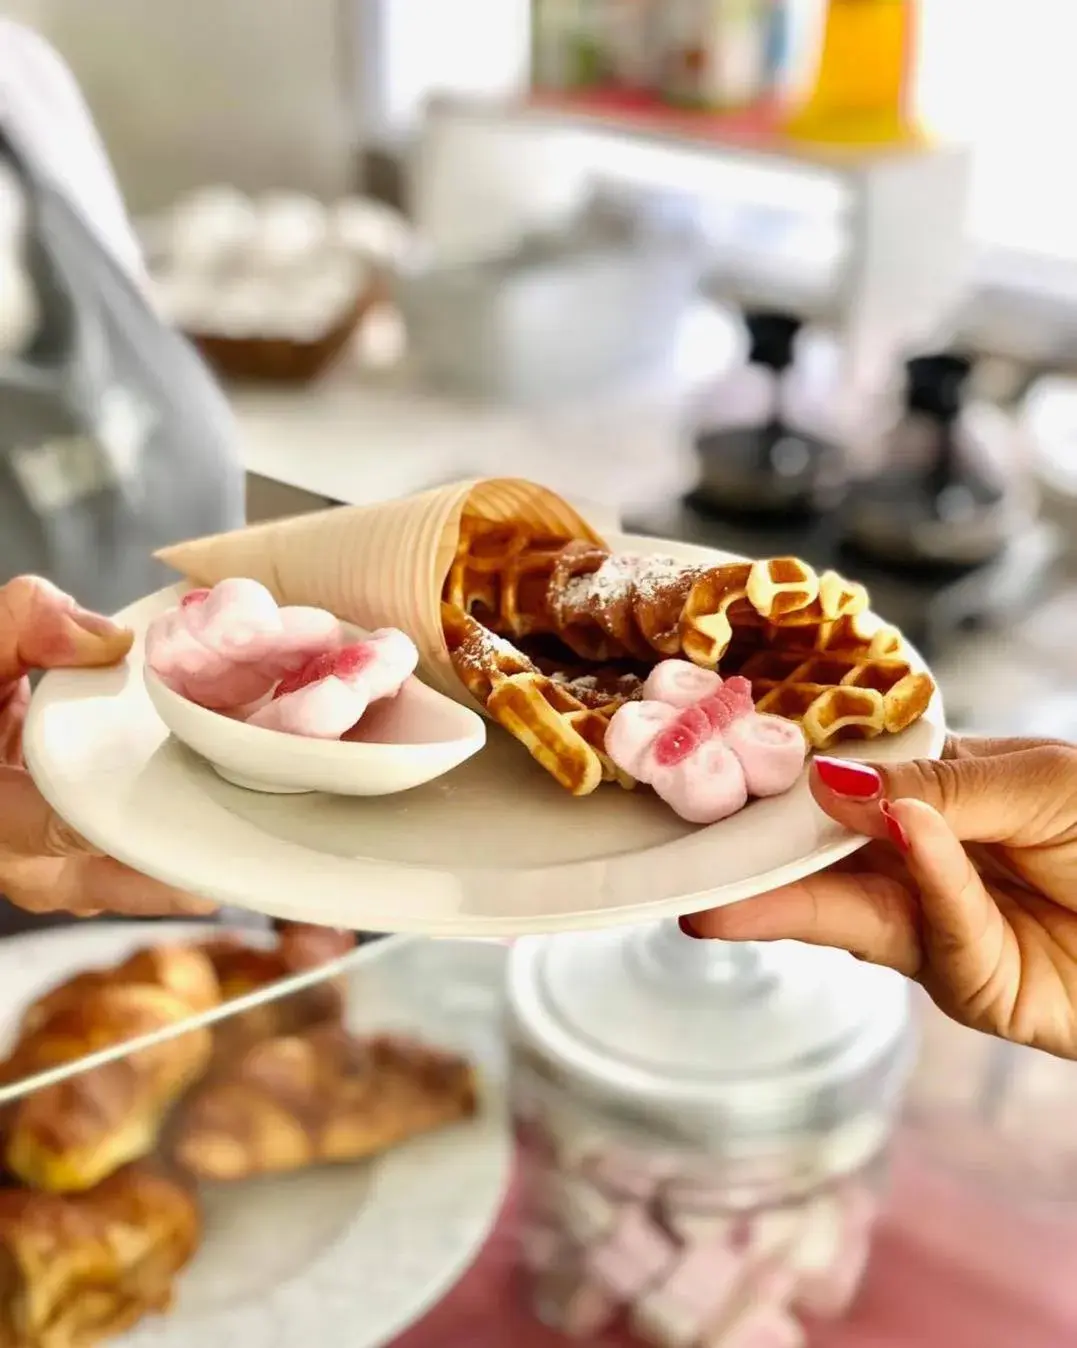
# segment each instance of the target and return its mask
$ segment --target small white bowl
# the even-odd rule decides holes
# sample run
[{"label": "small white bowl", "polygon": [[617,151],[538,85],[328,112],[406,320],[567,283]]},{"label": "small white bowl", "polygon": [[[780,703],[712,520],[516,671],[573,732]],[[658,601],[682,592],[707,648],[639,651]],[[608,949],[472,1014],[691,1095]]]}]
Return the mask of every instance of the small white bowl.
[{"label": "small white bowl", "polygon": [[444,775],[479,752],[486,742],[486,725],[480,716],[411,677],[396,697],[374,703],[344,741],[326,741],[299,737],[257,727],[201,707],[174,692],[146,664],[144,682],[154,709],[175,737],[206,760],[222,779],[242,788],[269,794],[296,794],[316,792],[345,796],[382,796],[406,791]]}]

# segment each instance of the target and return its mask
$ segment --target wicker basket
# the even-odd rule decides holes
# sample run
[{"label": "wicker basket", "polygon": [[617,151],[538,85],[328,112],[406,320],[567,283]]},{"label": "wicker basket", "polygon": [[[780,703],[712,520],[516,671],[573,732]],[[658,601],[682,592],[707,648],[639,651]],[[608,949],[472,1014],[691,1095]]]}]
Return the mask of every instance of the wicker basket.
[{"label": "wicker basket", "polygon": [[317,339],[306,341],[277,337],[231,337],[218,334],[191,332],[186,334],[217,374],[227,381],[273,383],[295,385],[306,383],[323,374],[345,351],[365,317],[373,307],[387,299],[390,290],[381,277],[371,280],[338,322]]}]

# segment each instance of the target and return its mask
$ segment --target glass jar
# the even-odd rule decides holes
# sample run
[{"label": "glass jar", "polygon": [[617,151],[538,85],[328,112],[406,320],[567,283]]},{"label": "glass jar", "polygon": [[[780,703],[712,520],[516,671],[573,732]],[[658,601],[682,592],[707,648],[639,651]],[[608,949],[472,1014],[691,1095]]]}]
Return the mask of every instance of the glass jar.
[{"label": "glass jar", "polygon": [[851,1305],[861,1282],[884,1179],[887,1144],[912,1056],[907,987],[902,979],[841,954],[784,943],[755,947],[691,941],[672,923],[657,926],[525,940],[510,955],[508,1000],[514,1113],[522,1161],[519,1254],[538,1318],[572,1337],[589,1338],[615,1325],[626,1326],[638,1341],[666,1348],[729,1348],[764,1342],[777,1348],[802,1342],[804,1319],[837,1318]]}]

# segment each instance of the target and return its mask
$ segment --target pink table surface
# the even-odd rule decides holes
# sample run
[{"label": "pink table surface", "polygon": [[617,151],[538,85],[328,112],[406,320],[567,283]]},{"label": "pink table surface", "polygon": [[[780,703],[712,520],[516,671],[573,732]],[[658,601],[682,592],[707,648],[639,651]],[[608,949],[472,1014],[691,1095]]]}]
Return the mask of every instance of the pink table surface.
[{"label": "pink table surface", "polygon": [[[956,1180],[923,1160],[907,1145],[897,1159],[890,1209],[879,1233],[866,1285],[853,1315],[840,1325],[819,1329],[812,1337],[812,1348],[1072,1348],[1077,1341],[1077,1212],[1058,1216],[1016,1214],[968,1182]],[[428,1316],[395,1342],[391,1348],[566,1348],[570,1341],[538,1324],[526,1310],[512,1261],[513,1201],[510,1197],[491,1239],[462,1283]],[[628,1337],[613,1335],[592,1341],[596,1348],[628,1348]]]}]

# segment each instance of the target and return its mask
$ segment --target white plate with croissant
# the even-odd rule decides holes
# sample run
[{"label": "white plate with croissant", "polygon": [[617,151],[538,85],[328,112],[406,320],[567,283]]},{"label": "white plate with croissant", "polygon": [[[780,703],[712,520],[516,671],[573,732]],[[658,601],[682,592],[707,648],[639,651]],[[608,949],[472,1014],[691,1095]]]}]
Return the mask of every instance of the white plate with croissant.
[{"label": "white plate with croissant", "polygon": [[144,633],[189,592],[183,584],[138,603],[120,615],[136,632],[135,649],[123,670],[50,673],[35,694],[25,734],[26,759],[43,794],[79,833],[141,871],[219,901],[279,917],[353,928],[458,936],[502,936],[643,921],[736,901],[819,870],[863,845],[817,810],[806,784],[805,754],[817,750],[881,761],[938,756],[946,738],[941,701],[920,656],[870,612],[864,587],[786,557],[755,562],[697,546],[617,535],[604,539],[564,501],[532,483],[489,478],[371,507],[346,507],[177,546],[162,555],[193,587],[215,587],[237,577],[263,585],[278,604],[314,606],[366,629],[400,629],[417,647],[419,677],[437,692],[485,715],[490,728],[485,748],[439,779],[395,795],[359,800],[322,795],[275,797],[231,786],[168,733],[146,694],[141,672]]},{"label": "white plate with croissant", "polygon": [[[6,1108],[0,1137],[5,1173],[0,1196],[0,1340],[31,1348],[87,1348],[110,1341],[132,1348],[214,1348],[236,1343],[265,1348],[311,1341],[374,1348],[404,1330],[446,1293],[478,1251],[496,1217],[508,1179],[512,1145],[502,1100],[500,1051],[475,1005],[495,1003],[499,970],[466,958],[455,966],[456,943],[438,946],[436,971],[425,943],[389,941],[344,979],[319,984],[28,1095]],[[11,938],[1,945],[5,1081],[163,1025],[335,955],[336,933],[297,927],[272,937],[178,923],[84,925]]]}]

